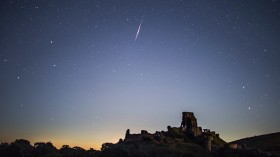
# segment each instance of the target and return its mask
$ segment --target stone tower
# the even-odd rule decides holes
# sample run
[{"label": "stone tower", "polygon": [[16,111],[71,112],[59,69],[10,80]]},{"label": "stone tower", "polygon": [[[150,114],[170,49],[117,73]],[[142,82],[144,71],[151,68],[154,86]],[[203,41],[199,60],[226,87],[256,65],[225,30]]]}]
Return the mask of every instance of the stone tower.
[{"label": "stone tower", "polygon": [[201,135],[202,132],[200,127],[197,127],[197,119],[195,117],[193,112],[182,112],[182,117],[181,128],[182,128],[194,136],[198,136]]}]

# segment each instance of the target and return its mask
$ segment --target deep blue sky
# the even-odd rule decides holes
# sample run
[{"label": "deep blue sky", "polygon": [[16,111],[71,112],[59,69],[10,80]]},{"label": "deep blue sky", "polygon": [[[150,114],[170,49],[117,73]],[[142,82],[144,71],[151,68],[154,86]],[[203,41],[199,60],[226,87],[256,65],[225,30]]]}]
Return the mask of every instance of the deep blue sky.
[{"label": "deep blue sky", "polygon": [[[43,141],[52,141],[58,148],[63,144],[75,145],[99,149],[103,142],[115,142],[124,137],[125,130],[129,128],[133,134],[143,129],[153,132],[159,130],[166,130],[167,125],[180,126],[182,111],[194,111],[200,126],[217,131],[224,140],[229,141],[248,136],[280,131],[279,118],[280,111],[280,0],[270,0],[251,1],[247,0],[222,1],[196,0],[149,0],[86,0],[82,1],[70,0],[39,0],[33,1],[5,0],[0,2],[0,135],[0,142],[9,142],[19,138],[25,138],[32,142]],[[141,22],[141,27],[136,41],[135,37]]]}]

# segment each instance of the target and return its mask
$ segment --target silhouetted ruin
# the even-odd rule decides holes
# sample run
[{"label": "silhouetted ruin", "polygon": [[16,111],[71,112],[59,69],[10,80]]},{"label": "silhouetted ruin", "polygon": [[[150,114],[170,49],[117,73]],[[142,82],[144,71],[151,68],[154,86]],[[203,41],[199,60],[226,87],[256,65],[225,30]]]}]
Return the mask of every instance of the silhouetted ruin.
[{"label": "silhouetted ruin", "polygon": [[134,141],[140,141],[144,139],[147,140],[151,140],[155,139],[156,141],[160,143],[164,143],[164,137],[181,138],[188,138],[194,142],[200,145],[206,150],[210,152],[212,149],[212,142],[210,141],[214,140],[218,141],[214,147],[219,147],[226,143],[221,139],[219,138],[219,134],[215,134],[214,130],[211,133],[210,129],[203,129],[203,132],[201,127],[198,127],[196,117],[195,117],[193,112],[182,112],[182,117],[181,126],[177,128],[175,127],[168,126],[167,128],[167,132],[161,131],[163,132],[156,132],[155,134],[151,134],[144,130],[141,131],[141,134],[129,134],[129,129],[127,130],[126,135],[124,140],[125,142]]},{"label": "silhouetted ruin", "polygon": [[[196,117],[195,117],[193,112],[182,112],[182,117],[181,128],[186,134],[187,135],[192,137],[202,145],[203,145],[206,150],[211,151],[212,146],[211,141],[213,140],[213,136],[216,136],[215,132],[210,132],[210,129],[203,129],[203,133],[202,130],[202,128],[197,126],[197,121]],[[219,138],[219,136],[216,137]]]},{"label": "silhouetted ruin", "polygon": [[181,128],[186,131],[190,134],[196,137],[201,135],[202,134],[201,127],[198,127],[197,124],[197,119],[195,117],[193,112],[184,112],[183,111],[182,116]]}]

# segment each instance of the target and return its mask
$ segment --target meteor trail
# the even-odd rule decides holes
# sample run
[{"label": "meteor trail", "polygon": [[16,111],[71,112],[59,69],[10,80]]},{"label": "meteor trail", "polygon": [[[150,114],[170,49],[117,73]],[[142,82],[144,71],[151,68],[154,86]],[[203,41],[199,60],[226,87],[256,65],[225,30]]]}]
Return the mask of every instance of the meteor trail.
[{"label": "meteor trail", "polygon": [[135,41],[136,41],[140,31],[143,19],[142,17],[142,19],[139,26],[135,37]]}]

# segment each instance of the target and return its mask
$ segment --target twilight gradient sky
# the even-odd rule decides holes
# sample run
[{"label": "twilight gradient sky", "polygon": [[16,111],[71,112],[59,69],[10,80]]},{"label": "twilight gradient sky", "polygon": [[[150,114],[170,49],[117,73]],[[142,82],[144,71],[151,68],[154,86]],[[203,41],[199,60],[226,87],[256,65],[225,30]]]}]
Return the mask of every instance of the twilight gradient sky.
[{"label": "twilight gradient sky", "polygon": [[[152,0],[59,0],[5,0],[0,2],[0,138],[0,142],[10,142],[22,137],[32,142],[51,141],[59,148],[63,144],[99,149],[104,142],[117,142],[119,138],[124,138],[126,129],[130,128],[132,133],[138,133],[143,129],[153,132],[166,129],[167,125],[180,126],[182,111],[193,111],[201,127],[216,130],[224,140],[229,141],[244,137],[280,131],[279,117],[280,107],[280,0],[233,0]],[[134,39],[142,19],[142,23],[137,40]]]}]

